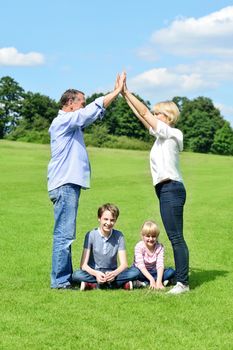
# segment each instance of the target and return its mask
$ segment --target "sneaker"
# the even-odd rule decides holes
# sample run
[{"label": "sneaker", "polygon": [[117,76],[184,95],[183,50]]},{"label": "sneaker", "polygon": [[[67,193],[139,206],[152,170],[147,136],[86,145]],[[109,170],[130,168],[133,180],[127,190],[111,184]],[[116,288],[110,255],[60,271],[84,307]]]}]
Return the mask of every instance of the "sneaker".
[{"label": "sneaker", "polygon": [[81,281],[80,290],[80,291],[89,290],[97,289],[97,285],[96,283],[82,282]]},{"label": "sneaker", "polygon": [[163,283],[164,287],[165,287],[169,284],[169,280],[164,280]]},{"label": "sneaker", "polygon": [[133,288],[133,282],[132,281],[128,281],[130,282],[126,282],[123,286],[123,289],[128,290],[132,290]]},{"label": "sneaker", "polygon": [[180,282],[177,282],[177,283],[171,290],[166,293],[169,294],[179,294],[187,292],[190,290],[188,285],[185,285]]},{"label": "sneaker", "polygon": [[68,284],[70,285],[62,285],[64,286],[61,285],[56,288],[52,288],[54,289],[63,290],[78,290],[77,286],[72,285]]},{"label": "sneaker", "polygon": [[136,288],[143,288],[147,287],[147,284],[144,282],[138,280],[134,280],[136,281],[133,281],[133,287]]}]

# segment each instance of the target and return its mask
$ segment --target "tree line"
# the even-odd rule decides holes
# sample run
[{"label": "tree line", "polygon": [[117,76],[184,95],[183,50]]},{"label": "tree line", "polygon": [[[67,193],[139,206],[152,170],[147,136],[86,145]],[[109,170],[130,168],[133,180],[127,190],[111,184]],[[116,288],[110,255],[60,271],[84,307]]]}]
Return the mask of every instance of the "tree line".
[{"label": "tree line", "polygon": [[[59,108],[59,103],[47,96],[38,93],[26,92],[12,77],[7,76],[0,78],[0,139],[20,140],[22,141],[42,143],[49,143],[49,137],[48,130],[49,126],[56,115]],[[205,153],[211,153],[225,155],[233,155],[233,130],[229,122],[224,119],[220,112],[214,105],[211,99],[204,97],[198,97],[192,100],[185,97],[179,97],[177,96],[172,99],[178,106],[181,112],[177,127],[183,131],[184,135],[184,149],[189,151]],[[91,145],[99,147],[133,148],[136,149],[149,149],[154,141],[146,130],[135,116],[123,98],[120,95],[109,107],[106,111],[106,117],[85,129],[85,138],[87,145]],[[104,94],[95,93],[87,98],[87,103],[91,102],[96,98]],[[146,104],[149,109],[151,108],[149,101],[144,101],[140,96],[136,95],[140,100]]]}]

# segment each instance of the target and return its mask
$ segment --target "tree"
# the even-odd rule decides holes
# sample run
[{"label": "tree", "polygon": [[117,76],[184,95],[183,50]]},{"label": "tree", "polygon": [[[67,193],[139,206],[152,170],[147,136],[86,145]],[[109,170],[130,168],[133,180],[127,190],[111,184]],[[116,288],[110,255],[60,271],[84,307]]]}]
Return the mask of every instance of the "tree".
[{"label": "tree", "polygon": [[[132,137],[143,140],[149,140],[150,136],[147,130],[134,114],[128,105],[124,98],[120,97],[117,101],[117,105],[114,112],[117,120],[118,121],[117,126],[115,130],[115,135],[122,136]],[[137,94],[136,96],[137,98],[142,101],[145,105],[149,106],[149,103],[145,103]]]},{"label": "tree", "polygon": [[176,126],[183,131],[184,135],[184,148],[197,152],[207,153],[211,151],[211,147],[214,141],[216,131],[223,127],[224,121],[218,109],[214,107],[213,103],[210,98],[203,97],[199,97],[193,100],[188,99],[183,97],[182,98],[176,97],[172,100],[177,103],[181,111],[180,118]]},{"label": "tree", "polygon": [[8,76],[0,78],[0,138],[2,138],[11,131],[15,129],[17,125],[20,118],[20,113],[23,99],[24,95],[24,89],[12,78]]},{"label": "tree", "polygon": [[[148,132],[134,114],[126,102],[125,99],[120,96],[115,100],[113,101],[111,105],[107,108],[105,116],[102,121],[96,121],[95,125],[101,124],[106,126],[108,131],[111,135],[120,136],[125,136],[137,138],[146,141],[150,139],[149,133]],[[92,96],[87,98],[87,104],[91,102],[96,98],[101,96],[104,94],[93,94]],[[94,125],[92,125],[87,128],[86,132],[92,132]],[[140,100],[150,108],[150,103],[143,101],[140,97],[136,95]]]},{"label": "tree", "polygon": [[40,123],[44,129],[44,125],[49,125],[57,114],[58,110],[58,103],[47,96],[36,93],[28,92],[24,95],[24,99],[22,103],[21,116],[27,123],[29,128],[31,128],[35,125],[37,129],[40,128]]},{"label": "tree", "polygon": [[231,127],[229,122],[225,121],[223,126],[221,129],[217,130],[215,134],[214,141],[211,147],[211,152],[214,153],[224,155],[233,155],[233,131]]},{"label": "tree", "polygon": [[58,103],[53,100],[47,96],[36,93],[28,92],[24,94],[24,99],[22,102],[20,118],[17,128],[10,133],[8,137],[9,138],[14,140],[19,139],[32,142],[42,142],[49,141],[48,133],[48,129],[51,122],[57,114],[58,110]]}]

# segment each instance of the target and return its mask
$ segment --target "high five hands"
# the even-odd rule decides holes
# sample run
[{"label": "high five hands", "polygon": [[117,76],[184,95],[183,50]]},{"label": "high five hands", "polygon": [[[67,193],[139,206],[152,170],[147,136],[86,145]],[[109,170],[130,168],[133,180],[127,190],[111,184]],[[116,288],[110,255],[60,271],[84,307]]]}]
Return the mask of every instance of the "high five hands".
[{"label": "high five hands", "polygon": [[116,78],[114,90],[116,90],[123,95],[125,90],[127,89],[126,86],[126,72],[123,71],[120,75],[118,73]]}]

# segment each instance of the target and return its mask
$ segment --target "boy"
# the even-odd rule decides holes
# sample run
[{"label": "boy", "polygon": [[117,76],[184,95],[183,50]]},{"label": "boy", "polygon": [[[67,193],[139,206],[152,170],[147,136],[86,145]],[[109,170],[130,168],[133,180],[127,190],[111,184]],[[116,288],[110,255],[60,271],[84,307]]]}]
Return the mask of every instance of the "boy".
[{"label": "boy", "polygon": [[[120,231],[113,229],[119,215],[119,210],[114,204],[106,203],[98,209],[98,215],[99,227],[94,229],[86,234],[85,238],[83,251],[81,261],[81,269],[74,272],[72,276],[72,281],[81,283],[80,290],[95,289],[98,287],[116,288],[133,289],[132,281],[137,279],[139,270],[134,267],[128,268],[124,236]],[[119,266],[117,266],[117,256],[119,260]]]}]

